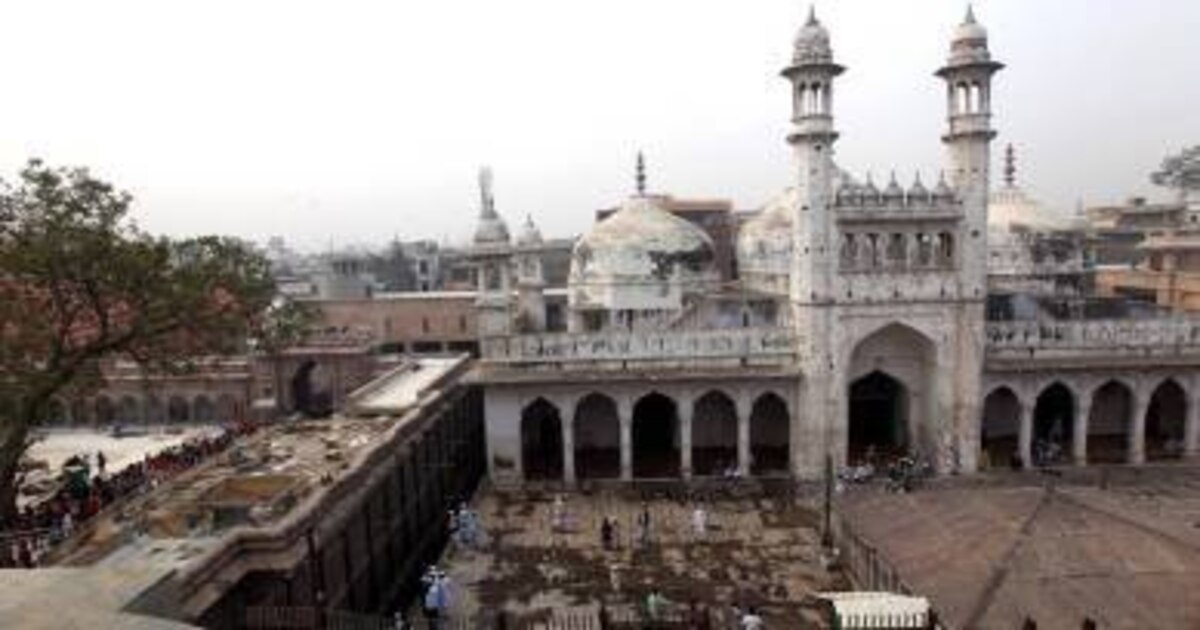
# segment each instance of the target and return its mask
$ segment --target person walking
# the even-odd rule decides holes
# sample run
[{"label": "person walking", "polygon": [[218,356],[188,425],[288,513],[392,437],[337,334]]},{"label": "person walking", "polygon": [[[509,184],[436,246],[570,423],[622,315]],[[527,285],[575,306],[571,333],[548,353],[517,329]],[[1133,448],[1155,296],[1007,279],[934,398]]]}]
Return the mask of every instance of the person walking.
[{"label": "person walking", "polygon": [[643,547],[649,546],[650,538],[651,516],[647,505],[643,502],[642,508],[636,519],[637,534],[639,539],[639,543]]},{"label": "person walking", "polygon": [[705,538],[707,527],[707,514],[702,505],[697,504],[692,512],[691,523],[694,536],[699,540]]},{"label": "person walking", "polygon": [[611,551],[613,547],[613,540],[615,532],[615,528],[611,519],[606,514],[602,520],[600,531],[602,547],[605,551]]}]

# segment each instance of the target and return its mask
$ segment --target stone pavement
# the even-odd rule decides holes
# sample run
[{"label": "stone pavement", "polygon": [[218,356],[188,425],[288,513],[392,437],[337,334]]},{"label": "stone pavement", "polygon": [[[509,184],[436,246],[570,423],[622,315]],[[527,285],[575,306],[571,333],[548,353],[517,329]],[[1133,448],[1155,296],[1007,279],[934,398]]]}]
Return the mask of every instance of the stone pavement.
[{"label": "stone pavement", "polygon": [[1065,469],[1054,475],[1010,472],[940,480],[912,494],[891,494],[872,487],[855,488],[841,498],[842,513],[853,530],[915,591],[931,598],[942,619],[953,627],[1009,629],[1019,627],[1027,616],[1044,628],[1078,628],[1087,616],[1106,629],[1191,629],[1200,627],[1200,600],[1195,593],[1200,581],[1200,465],[1178,464],[1160,466]]},{"label": "stone pavement", "polygon": [[[635,538],[635,517],[642,507],[641,496],[628,489],[588,495],[573,493],[566,495],[568,521],[566,531],[558,532],[552,527],[554,494],[534,492],[508,493],[484,490],[473,501],[489,538],[479,551],[452,545],[439,566],[452,577],[455,617],[505,610],[519,623],[543,621],[554,615],[593,612],[601,600],[620,617],[640,608],[651,588],[657,588],[681,614],[692,600],[724,613],[734,601],[759,607],[770,627],[805,628],[821,625],[810,594],[846,585],[840,574],[830,574],[821,567],[819,552],[819,514],[790,496],[749,498],[714,495],[700,503],[708,513],[707,534],[697,538],[690,522],[695,503],[659,496],[644,503],[651,514],[651,544],[642,547]],[[599,531],[604,515],[618,519],[619,550],[604,551]]]}]

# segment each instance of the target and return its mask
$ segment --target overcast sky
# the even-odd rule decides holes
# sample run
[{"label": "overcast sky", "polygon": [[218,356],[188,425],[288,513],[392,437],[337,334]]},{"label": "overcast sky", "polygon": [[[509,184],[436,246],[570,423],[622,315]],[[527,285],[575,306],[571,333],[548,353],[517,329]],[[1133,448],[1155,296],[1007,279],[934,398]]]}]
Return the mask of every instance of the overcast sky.
[{"label": "overcast sky", "polygon": [[[388,2],[269,0],[206,1],[31,0],[5,3],[0,52],[5,78],[0,107],[0,169],[9,178],[29,155],[58,164],[84,165],[137,195],[135,215],[144,228],[174,234],[231,233],[259,239],[277,234],[306,249],[419,237],[460,240],[469,235],[477,211],[476,168],[492,165],[498,209],[513,225],[530,212],[548,234],[565,235],[585,230],[594,209],[619,203],[632,189],[635,151],[646,150],[651,189],[681,196],[727,196],[740,208],[754,208],[791,181],[786,133],[790,106],[787,85],[779,76],[808,5],[796,0],[395,0]],[[1164,154],[1200,140],[1200,3],[1196,0],[993,0],[975,3],[995,57],[1008,65],[994,87],[997,166],[1004,142],[1017,145],[1021,183],[1048,205],[1069,213],[1081,197],[1087,203],[1118,201],[1133,193],[1166,196],[1146,180]],[[943,163],[944,90],[935,76],[966,3],[957,0],[823,0],[817,14],[831,31],[836,59],[849,68],[837,85],[838,162],[856,175],[871,170],[879,181],[894,168],[907,183],[918,168],[931,180]]]}]

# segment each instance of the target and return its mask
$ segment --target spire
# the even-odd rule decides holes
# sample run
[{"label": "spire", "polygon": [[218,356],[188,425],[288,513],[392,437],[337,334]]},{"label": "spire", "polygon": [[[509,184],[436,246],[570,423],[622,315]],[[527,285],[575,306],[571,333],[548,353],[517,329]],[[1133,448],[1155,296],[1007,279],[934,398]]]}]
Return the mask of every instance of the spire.
[{"label": "spire", "polygon": [[1005,156],[1005,163],[1004,172],[1005,182],[1008,187],[1013,187],[1015,184],[1015,174],[1016,170],[1015,163],[1015,157],[1013,145],[1010,143],[1006,145]]},{"label": "spire", "polygon": [[478,177],[481,197],[481,207],[480,218],[493,218],[496,216],[494,203],[494,199],[492,193],[492,172],[490,167],[485,166],[480,169]]},{"label": "spire", "polygon": [[636,178],[637,196],[645,196],[646,190],[646,183],[645,162],[643,153],[640,150],[637,155],[636,172]]},{"label": "spire", "polygon": [[815,15],[815,5],[810,3],[808,17],[806,22],[806,26],[818,26],[819,22]]},{"label": "spire", "polygon": [[966,15],[963,24],[968,25],[977,23],[973,11],[973,5],[968,2]]}]

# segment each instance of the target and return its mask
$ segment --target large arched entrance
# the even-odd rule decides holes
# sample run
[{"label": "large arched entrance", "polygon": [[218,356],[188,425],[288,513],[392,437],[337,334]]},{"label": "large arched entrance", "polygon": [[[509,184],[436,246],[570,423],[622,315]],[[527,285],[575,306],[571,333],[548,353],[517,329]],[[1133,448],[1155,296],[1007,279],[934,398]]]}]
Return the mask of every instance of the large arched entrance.
[{"label": "large arched entrance", "polygon": [[320,387],[325,379],[316,361],[310,359],[303,362],[293,374],[290,383],[291,388],[292,410],[303,414],[308,417],[325,417],[332,413],[332,395],[328,389]]},{"label": "large arched entrance", "polygon": [[215,421],[215,409],[211,400],[206,396],[201,395],[196,398],[193,403],[193,411],[194,420],[199,423],[203,423],[207,424]]},{"label": "large arched entrance", "polygon": [[695,402],[692,424],[692,466],[694,474],[702,476],[719,474],[725,470],[737,467],[737,457],[738,431],[736,406],[729,397],[719,391],[711,391],[700,398]]},{"label": "large arched entrance", "polygon": [[1182,387],[1173,379],[1167,379],[1155,389],[1150,399],[1146,414],[1145,431],[1145,445],[1147,460],[1176,459],[1183,455],[1187,409],[1187,397]]},{"label": "large arched entrance", "polygon": [[991,468],[1011,465],[1019,451],[1020,402],[1016,394],[1007,387],[1000,387],[989,394],[985,399],[980,433],[982,458],[980,462],[980,468]]},{"label": "large arched entrance", "polygon": [[880,371],[875,371],[855,381],[850,388],[850,412],[848,461],[854,464],[878,457],[889,458],[906,454],[908,450],[908,395],[904,386],[896,379]]},{"label": "large arched entrance", "polygon": [[140,406],[137,400],[132,396],[125,396],[120,399],[117,418],[119,422],[126,423],[137,423],[141,421]]},{"label": "large arched entrance", "polygon": [[620,425],[616,403],[609,397],[599,394],[590,394],[577,403],[573,425],[573,441],[576,479],[618,478],[621,472]]},{"label": "large arched entrance", "polygon": [[235,422],[239,420],[237,412],[237,400],[231,394],[222,394],[217,400],[217,420],[224,423]]},{"label": "large arched entrance", "polygon": [[851,356],[848,383],[848,429],[847,462],[859,463],[874,455],[885,461],[896,456],[913,454],[928,458],[936,457],[938,441],[928,427],[933,386],[934,346],[926,336],[906,325],[895,323],[884,327],[862,340],[855,348]]},{"label": "large arched entrance", "polygon": [[112,400],[106,396],[99,396],[95,401],[95,417],[97,424],[104,425],[112,424],[116,418],[116,408]]},{"label": "large arched entrance", "polygon": [[190,421],[191,417],[188,402],[183,398],[179,396],[173,396],[169,398],[167,409],[168,421],[172,423],[185,423]]},{"label": "large arched entrance", "polygon": [[1088,461],[1092,463],[1123,463],[1128,461],[1129,449],[1130,425],[1132,418],[1133,397],[1129,388],[1123,384],[1116,381],[1109,381],[1094,392],[1088,424],[1087,453]]},{"label": "large arched entrance", "polygon": [[751,472],[758,475],[784,473],[789,472],[790,428],[790,419],[786,402],[779,396],[773,393],[765,393],[753,403],[750,420],[750,439],[752,463]]},{"label": "large arched entrance", "polygon": [[1031,452],[1032,462],[1026,462],[1027,465],[1049,465],[1066,461],[1071,457],[1074,432],[1075,402],[1071,390],[1061,383],[1054,383],[1039,394],[1034,410],[1031,440]]},{"label": "large arched entrance", "polygon": [[657,478],[676,477],[680,475],[679,426],[677,410],[675,402],[666,396],[658,393],[652,393],[643,397],[634,405],[632,424],[632,454],[633,476],[641,478]]},{"label": "large arched entrance", "polygon": [[523,409],[521,423],[522,465],[525,479],[530,480],[561,480],[563,476],[563,455],[562,424],[558,409],[543,398],[539,398]]}]

